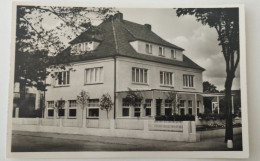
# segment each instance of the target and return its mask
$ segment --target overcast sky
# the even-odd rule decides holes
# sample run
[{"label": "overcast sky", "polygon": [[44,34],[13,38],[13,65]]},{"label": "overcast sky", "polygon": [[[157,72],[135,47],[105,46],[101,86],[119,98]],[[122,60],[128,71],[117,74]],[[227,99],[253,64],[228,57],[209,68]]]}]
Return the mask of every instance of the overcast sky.
[{"label": "overcast sky", "polygon": [[[175,9],[125,9],[119,9],[123,14],[125,20],[127,20],[142,24],[148,23],[152,25],[152,31],[154,32],[166,40],[172,43],[185,49],[184,54],[190,58],[194,61],[199,65],[206,69],[203,73],[203,81],[208,81],[216,85],[218,90],[223,90],[226,75],[225,70],[225,61],[219,45],[218,47],[217,34],[214,28],[209,28],[208,26],[204,26],[199,22],[196,21],[195,17],[191,16],[187,16],[177,17]],[[233,82],[233,86],[232,89],[240,89],[240,69],[238,68],[236,72],[236,77]]]}]

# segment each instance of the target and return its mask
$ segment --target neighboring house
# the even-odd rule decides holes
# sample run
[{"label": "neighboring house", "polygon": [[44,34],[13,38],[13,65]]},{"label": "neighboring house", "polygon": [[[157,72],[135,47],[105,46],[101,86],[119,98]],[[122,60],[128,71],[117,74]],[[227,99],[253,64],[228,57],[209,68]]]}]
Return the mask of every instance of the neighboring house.
[{"label": "neighboring house", "polygon": [[[71,55],[70,60],[73,70],[62,70],[52,71],[54,78],[50,76],[46,82],[52,85],[47,87],[46,98],[46,110],[45,117],[50,118],[56,117],[57,113],[52,107],[56,104],[64,104],[64,108],[59,110],[58,115],[65,118],[82,118],[82,111],[76,101],[77,95],[83,90],[87,91],[90,97],[86,111],[86,118],[97,118],[101,119],[106,118],[106,111],[100,110],[99,103],[102,94],[109,93],[113,99],[114,106],[109,113],[109,118],[150,118],[156,115],[166,115],[173,114],[171,101],[167,100],[167,93],[175,90],[178,94],[179,107],[176,112],[180,114],[191,114],[196,115],[204,112],[202,92],[202,72],[205,70],[183,54],[184,49],[179,47],[164,40],[152,31],[152,26],[148,24],[142,25],[132,22],[123,19],[123,13],[118,13],[112,18],[102,23],[94,29],[86,31],[69,43],[72,45],[61,53]],[[127,94],[128,88],[141,92],[143,96],[143,100],[138,107],[130,107],[124,100]]]}]

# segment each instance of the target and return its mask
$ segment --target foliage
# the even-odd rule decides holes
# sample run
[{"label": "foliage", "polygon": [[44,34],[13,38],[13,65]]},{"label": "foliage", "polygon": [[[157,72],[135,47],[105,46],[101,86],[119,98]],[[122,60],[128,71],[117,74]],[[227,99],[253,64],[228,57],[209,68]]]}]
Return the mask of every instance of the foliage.
[{"label": "foliage", "polygon": [[134,91],[130,88],[128,88],[127,94],[125,98],[124,99],[125,103],[126,103],[131,106],[136,107],[138,107],[142,101],[143,99],[142,93],[141,92],[137,90],[138,91]]},{"label": "foliage", "polygon": [[210,83],[211,82],[205,81],[203,83],[203,92],[215,93],[220,92],[216,89],[217,87],[215,85]]},{"label": "foliage", "polygon": [[226,65],[226,70],[225,93],[225,97],[226,117],[227,115],[226,122],[226,128],[225,141],[229,140],[233,140],[232,116],[231,93],[232,84],[235,77],[235,72],[239,63],[240,58],[239,37],[239,8],[180,8],[176,10],[177,16],[186,15],[194,15],[198,21],[202,23],[203,25],[207,25],[216,29],[218,36],[219,45],[222,47],[222,52],[225,59]]},{"label": "foliage", "polygon": [[189,114],[185,115],[180,115],[174,114],[176,115],[163,115],[155,116],[155,120],[158,121],[195,121],[195,116],[193,115],[187,115]]},{"label": "foliage", "polygon": [[[200,114],[202,113],[198,114],[198,117],[203,120],[224,120],[226,118],[226,114],[218,114],[214,113],[213,115],[213,113],[207,114]],[[233,113],[232,118],[235,118],[237,116],[234,114]]]},{"label": "foliage", "polygon": [[84,109],[87,105],[89,97],[89,93],[84,90],[83,89],[77,97],[77,104],[81,105],[81,108]]},{"label": "foliage", "polygon": [[111,109],[112,109],[113,103],[111,97],[108,93],[104,94],[103,94],[101,98],[100,103],[101,110],[106,110],[107,114],[107,120],[108,118],[108,114]]}]

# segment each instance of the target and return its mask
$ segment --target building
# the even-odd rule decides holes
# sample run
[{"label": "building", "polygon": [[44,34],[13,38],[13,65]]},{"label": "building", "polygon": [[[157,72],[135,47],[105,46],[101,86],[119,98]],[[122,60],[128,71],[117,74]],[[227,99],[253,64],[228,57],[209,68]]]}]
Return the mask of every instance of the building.
[{"label": "building", "polygon": [[[106,111],[102,111],[99,107],[99,101],[102,94],[107,93],[113,98],[114,106],[109,113],[109,118],[114,118],[118,119],[123,118],[152,118],[156,115],[169,115],[175,113],[196,115],[204,112],[202,90],[202,73],[205,70],[183,54],[184,49],[179,47],[164,40],[152,31],[152,26],[148,24],[142,25],[122,19],[124,14],[118,13],[112,18],[103,22],[98,26],[83,33],[69,43],[71,45],[60,54],[70,55],[69,63],[72,65],[73,70],[69,70],[69,66],[64,70],[54,70],[47,80],[50,85],[47,89],[46,96],[46,107],[45,117],[50,118],[57,117],[58,111],[58,117],[79,119],[83,117],[97,119],[101,119],[106,118]],[[135,107],[130,107],[124,100],[129,90],[129,88],[142,94],[143,100]],[[87,91],[90,96],[86,110],[83,113],[81,108],[77,105],[76,98],[82,90]],[[172,108],[172,102],[168,100],[168,94],[172,91],[177,93],[176,97],[179,103],[179,107],[174,112]],[[62,109],[56,111],[52,108],[57,104],[64,105]],[[60,60],[60,63],[68,63],[68,61]]]}]

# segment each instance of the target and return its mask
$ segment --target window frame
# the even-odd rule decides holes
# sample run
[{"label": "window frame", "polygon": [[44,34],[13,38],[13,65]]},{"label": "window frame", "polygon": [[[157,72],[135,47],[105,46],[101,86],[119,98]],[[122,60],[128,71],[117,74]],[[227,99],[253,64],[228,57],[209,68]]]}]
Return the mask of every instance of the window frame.
[{"label": "window frame", "polygon": [[146,43],[145,48],[145,53],[148,54],[152,54],[152,44],[148,43]]},{"label": "window frame", "polygon": [[[131,109],[130,111],[131,106],[129,104],[125,103],[124,102],[124,97],[122,100],[122,117],[131,117]],[[124,116],[124,112],[123,109],[128,109],[128,113],[129,115],[128,116]]]},{"label": "window frame", "polygon": [[183,74],[183,87],[186,88],[195,88],[195,76],[190,74]]},{"label": "window frame", "polygon": [[[99,84],[103,84],[104,82],[104,67],[102,66],[97,66],[99,67],[95,67],[85,68],[84,73],[85,71],[85,77],[84,84],[86,85]],[[99,68],[99,72],[97,74],[97,71]],[[88,71],[91,71],[89,75],[88,72]],[[99,78],[99,80],[98,81],[95,79]],[[88,76],[90,77],[88,80]],[[94,80],[92,83],[92,79]],[[98,76],[97,78],[96,73]],[[94,78],[91,77],[93,76]]]},{"label": "window frame", "polygon": [[173,72],[164,71],[160,71],[160,86],[163,86],[174,87],[174,76]]},{"label": "window frame", "polygon": [[[148,85],[149,83],[148,74],[149,76],[148,69],[144,68],[132,67],[132,72],[131,70],[132,76],[132,83],[137,84],[141,84]],[[142,78],[142,83],[141,81]]]},{"label": "window frame", "polygon": [[[152,114],[152,110],[151,112],[152,106],[152,99],[145,99],[145,106],[146,104],[145,111],[145,115],[146,117],[150,117]],[[150,115],[147,115],[147,111],[149,108],[150,112]]]},{"label": "window frame", "polygon": [[[55,85],[53,86],[57,87],[70,86],[71,81],[70,78],[70,71],[57,71],[59,72],[55,72]],[[65,84],[64,81],[64,73],[66,73],[65,80]],[[59,80],[60,78],[59,73],[61,73],[61,81]],[[61,84],[58,83],[61,82]]]},{"label": "window frame", "polygon": [[172,59],[176,59],[177,53],[176,49],[171,49],[171,57]]},{"label": "window frame", "polygon": [[[69,104],[68,109],[69,109],[68,114],[68,118],[76,118],[77,116],[77,101],[75,100],[68,100]],[[76,110],[76,116],[71,116],[70,113],[71,110]],[[76,105],[72,106],[71,102],[74,101],[76,102]]]},{"label": "window frame", "polygon": [[[159,46],[159,56],[165,57],[165,47]],[[161,50],[163,52],[160,52],[160,48]]]},{"label": "window frame", "polygon": [[[100,106],[99,108],[100,100],[98,99],[90,99],[88,100],[87,111],[87,118],[99,118],[100,114]],[[88,111],[92,109],[98,109],[98,116],[89,116],[90,112]],[[91,102],[93,100],[98,100],[98,104],[93,103],[91,106],[90,100]],[[96,106],[93,106],[94,105]]]},{"label": "window frame", "polygon": [[[55,113],[54,112],[54,101],[47,101],[47,114],[48,118],[54,118]],[[49,116],[49,111],[53,111],[53,116]],[[49,106],[49,102],[52,102],[52,106]]]}]

